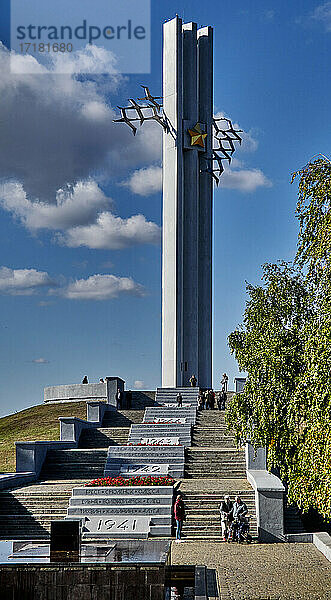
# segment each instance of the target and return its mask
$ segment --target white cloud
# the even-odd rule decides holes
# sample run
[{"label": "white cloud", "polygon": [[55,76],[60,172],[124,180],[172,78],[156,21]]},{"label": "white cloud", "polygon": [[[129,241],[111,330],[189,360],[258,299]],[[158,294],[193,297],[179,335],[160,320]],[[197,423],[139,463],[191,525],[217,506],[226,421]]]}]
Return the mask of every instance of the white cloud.
[{"label": "white cloud", "polygon": [[133,193],[144,196],[148,196],[160,192],[162,189],[162,168],[158,166],[150,166],[150,167],[139,169],[134,172],[127,181],[124,182],[123,185],[127,186]]},{"label": "white cloud", "polygon": [[144,381],[140,380],[136,380],[135,382],[134,380],[134,388],[137,389],[143,389],[144,385]]},{"label": "white cloud", "polygon": [[32,359],[32,361],[31,362],[35,364],[49,364],[50,361],[44,358],[40,357],[41,358]]},{"label": "white cloud", "polygon": [[97,274],[85,279],[76,280],[57,292],[65,298],[72,300],[106,300],[115,298],[121,295],[145,296],[145,292],[144,288],[129,277],[119,277],[112,275],[103,275]]},{"label": "white cloud", "polygon": [[115,81],[122,80],[117,71],[117,59],[114,53],[102,47],[88,44],[85,48],[71,53],[50,53],[50,58],[51,70],[56,73],[63,74],[69,74],[73,75],[77,73],[94,74],[106,73],[116,76]]},{"label": "white cloud", "polygon": [[[242,139],[242,144],[235,143],[236,152],[231,161],[231,166],[225,161],[223,161],[224,171],[221,175],[220,180],[220,187],[231,189],[236,189],[242,192],[252,192],[261,187],[271,187],[272,183],[264,174],[261,169],[253,168],[247,168],[242,160],[236,158],[243,152],[252,153],[256,151],[258,147],[258,142],[255,131],[251,129],[248,132],[244,130],[239,134]],[[226,116],[224,112],[220,111],[215,115],[218,119]],[[234,130],[238,130],[242,129],[238,123],[233,123]]]},{"label": "white cloud", "polygon": [[3,184],[0,188],[0,202],[4,209],[14,214],[28,230],[48,229],[55,230],[62,229],[66,229],[72,226],[87,224],[94,220],[100,211],[112,205],[112,201],[104,194],[95,181],[89,180],[85,182],[80,181],[71,188],[64,190],[58,190],[56,194],[56,204],[49,204],[45,202],[33,201],[27,198],[27,195],[21,183],[12,182]]},{"label": "white cloud", "polygon": [[139,214],[126,219],[116,216],[109,212],[103,212],[98,217],[96,223],[90,225],[74,227],[64,233],[59,235],[59,241],[65,245],[71,247],[76,247],[85,246],[92,249],[110,249],[117,250],[137,244],[157,244],[160,242],[161,232],[160,227],[156,224],[147,220],[143,215]]},{"label": "white cloud", "polygon": [[[86,279],[79,279],[66,283],[63,276],[61,285],[52,280],[48,273],[31,269],[12,269],[4,266],[0,268],[0,294],[5,295],[32,295],[44,289],[49,294],[53,296],[60,296],[72,300],[106,300],[118,297],[120,295],[132,295],[141,297],[146,295],[146,290],[141,284],[137,283],[130,277],[120,277],[110,274],[103,275],[99,274],[92,275]],[[32,359],[32,362],[39,363],[45,363],[47,360],[42,358]],[[42,301],[37,305],[42,306],[48,306],[52,302]]]},{"label": "white cloud", "polygon": [[[88,63],[93,73],[93,64],[103,65],[106,59],[102,48],[88,47],[74,56],[67,53],[55,57],[48,70],[42,66],[31,56],[11,53],[0,43],[0,111],[1,125],[0,148],[0,178],[21,183],[28,197],[36,201],[57,204],[57,191],[86,180],[97,172],[100,178],[120,177],[130,169],[139,167],[161,158],[161,128],[155,123],[147,123],[133,136],[128,127],[112,122],[117,113],[109,104],[108,95],[110,90],[118,89],[124,78],[113,73],[107,77],[107,83],[100,77],[95,80],[87,77],[78,79],[72,72],[85,73]],[[59,61],[62,69],[67,64],[69,74],[59,75]],[[16,60],[20,63],[20,73],[11,72]]]},{"label": "white cloud", "polygon": [[252,192],[261,187],[271,187],[272,185],[271,181],[265,176],[261,170],[257,169],[236,169],[226,168],[220,178],[220,186],[225,188],[236,189],[242,192]]},{"label": "white cloud", "polygon": [[29,200],[23,188],[22,184],[13,182],[7,183],[0,186],[0,204],[6,210],[10,212],[30,231],[45,229],[57,231],[56,239],[63,245],[74,247],[84,246],[94,249],[121,249],[138,244],[158,244],[160,240],[160,229],[157,224],[147,221],[143,215],[139,214],[126,219],[116,216],[111,212],[103,209],[113,207],[113,201],[105,195],[96,182],[91,179],[85,182],[81,181],[66,190],[59,190],[56,195],[56,204]]},{"label": "white cloud", "polygon": [[316,7],[311,17],[314,20],[323,23],[327,32],[331,32],[331,2],[329,1],[328,1]]},{"label": "white cloud", "polygon": [[271,9],[269,10],[264,10],[262,14],[264,20],[267,21],[271,21],[274,19],[276,12],[275,14],[275,10]]},{"label": "white cloud", "polygon": [[4,266],[0,268],[0,294],[17,295],[31,295],[43,288],[57,285],[55,283],[46,272],[38,271],[35,269],[12,269]]}]

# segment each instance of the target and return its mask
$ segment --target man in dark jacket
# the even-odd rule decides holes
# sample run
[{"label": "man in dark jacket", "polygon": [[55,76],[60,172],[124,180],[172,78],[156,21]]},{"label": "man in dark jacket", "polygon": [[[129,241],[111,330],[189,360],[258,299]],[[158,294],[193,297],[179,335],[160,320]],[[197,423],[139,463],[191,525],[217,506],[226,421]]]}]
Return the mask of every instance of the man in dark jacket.
[{"label": "man in dark jacket", "polygon": [[121,409],[122,408],[123,398],[124,394],[123,393],[119,388],[116,395],[117,405],[117,409]]},{"label": "man in dark jacket", "polygon": [[233,516],[233,504],[230,499],[229,495],[224,495],[224,499],[221,503],[219,508],[220,512],[222,535],[224,541],[228,540],[229,530]]}]

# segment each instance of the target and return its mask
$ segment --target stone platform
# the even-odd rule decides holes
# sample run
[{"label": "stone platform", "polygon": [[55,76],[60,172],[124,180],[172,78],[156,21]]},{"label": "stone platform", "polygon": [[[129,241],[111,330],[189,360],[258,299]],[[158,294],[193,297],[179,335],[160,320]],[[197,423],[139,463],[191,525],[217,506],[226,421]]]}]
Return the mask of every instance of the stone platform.
[{"label": "stone platform", "polygon": [[172,543],[171,554],[172,564],[204,564],[209,568],[216,568],[221,600],[329,600],[331,596],[331,563],[317,550],[313,544],[262,544],[244,545],[204,542],[194,543],[187,540],[180,544]]}]

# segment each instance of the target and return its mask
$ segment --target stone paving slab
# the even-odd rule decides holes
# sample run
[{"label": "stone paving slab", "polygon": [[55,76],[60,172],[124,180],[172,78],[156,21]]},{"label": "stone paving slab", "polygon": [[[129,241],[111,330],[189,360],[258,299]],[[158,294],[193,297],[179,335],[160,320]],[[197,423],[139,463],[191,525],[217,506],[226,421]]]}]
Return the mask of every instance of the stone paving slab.
[{"label": "stone paving slab", "polygon": [[264,544],[242,545],[233,544],[184,541],[180,544],[172,543],[171,550],[171,564],[204,564],[209,568],[216,568],[220,590],[220,600],[331,600],[331,563],[311,544],[300,543],[296,544]]},{"label": "stone paving slab", "polygon": [[199,479],[185,479],[180,481],[180,490],[185,493],[191,492],[194,493],[203,493],[205,489],[206,494],[213,492],[217,492],[224,493],[228,492],[234,494],[237,492],[245,490],[252,490],[251,486],[246,479],[221,479],[223,478],[215,479],[206,478],[206,479],[201,478]]}]

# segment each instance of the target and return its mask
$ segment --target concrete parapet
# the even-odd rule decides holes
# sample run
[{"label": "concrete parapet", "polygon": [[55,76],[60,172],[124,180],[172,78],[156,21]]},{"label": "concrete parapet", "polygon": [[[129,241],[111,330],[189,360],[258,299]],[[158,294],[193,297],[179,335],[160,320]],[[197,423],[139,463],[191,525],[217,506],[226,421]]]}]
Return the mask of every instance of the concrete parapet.
[{"label": "concrete parapet", "polygon": [[2,490],[20,486],[30,483],[34,482],[36,480],[36,476],[35,472],[21,472],[19,473],[5,473],[0,475],[0,490]]},{"label": "concrete parapet", "polygon": [[60,425],[60,441],[72,441],[78,444],[80,435],[83,429],[101,427],[104,415],[109,406],[103,402],[87,402],[87,421],[76,417],[59,417]]},{"label": "concrete parapet", "polygon": [[52,386],[44,388],[44,402],[63,400],[89,400],[95,399],[107,401],[107,383],[90,383],[88,384],[76,384]]},{"label": "concrete parapet", "polygon": [[96,426],[101,426],[105,412],[113,410],[115,411],[115,407],[108,407],[105,403],[101,402],[87,402],[87,421],[92,423]]},{"label": "concrete parapet", "polygon": [[116,407],[116,394],[118,389],[124,392],[124,380],[118,377],[107,377],[104,383],[75,384],[52,386],[44,388],[44,402],[71,400],[72,401],[79,401],[86,400],[103,401],[110,405]]},{"label": "concrete parapet", "polygon": [[42,468],[48,450],[59,450],[75,448],[78,445],[72,441],[27,441],[21,442],[15,442],[16,450],[16,472],[21,473],[32,472],[38,477]]},{"label": "concrete parapet", "polygon": [[246,469],[255,471],[260,470],[267,471],[266,458],[266,448],[262,447],[255,449],[248,441],[245,447]]},{"label": "concrete parapet", "polygon": [[258,537],[261,542],[265,542],[284,541],[284,500],[285,488],[280,480],[274,475],[264,470],[247,470],[247,479],[255,491],[255,497]]}]

